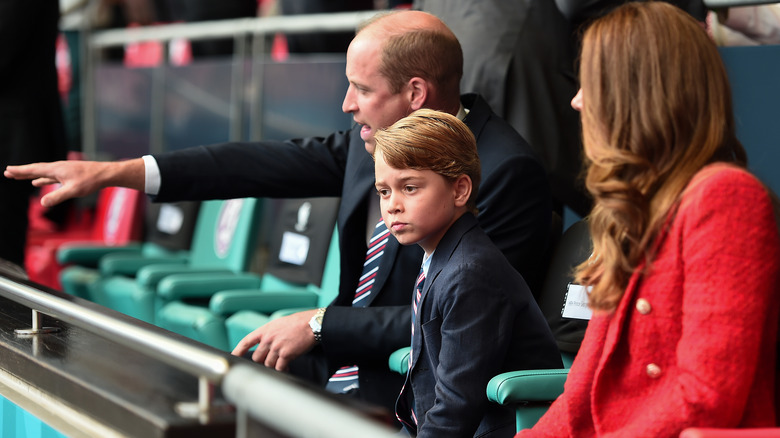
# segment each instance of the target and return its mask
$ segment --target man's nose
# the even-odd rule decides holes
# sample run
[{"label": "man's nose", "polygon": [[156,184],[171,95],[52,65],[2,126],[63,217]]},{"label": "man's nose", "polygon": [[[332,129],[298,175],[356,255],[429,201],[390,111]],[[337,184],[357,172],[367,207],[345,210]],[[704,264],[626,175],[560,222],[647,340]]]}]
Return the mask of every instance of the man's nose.
[{"label": "man's nose", "polygon": [[347,90],[342,104],[342,111],[345,113],[351,113],[356,111],[356,105],[355,103],[353,87],[350,85]]}]

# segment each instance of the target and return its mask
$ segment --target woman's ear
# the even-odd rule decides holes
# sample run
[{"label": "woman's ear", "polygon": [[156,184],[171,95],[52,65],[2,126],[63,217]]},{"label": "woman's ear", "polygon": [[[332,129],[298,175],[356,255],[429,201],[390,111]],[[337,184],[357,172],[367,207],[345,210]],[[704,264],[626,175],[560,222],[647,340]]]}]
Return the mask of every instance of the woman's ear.
[{"label": "woman's ear", "polygon": [[454,199],[456,207],[464,207],[466,206],[471,195],[472,189],[472,181],[468,175],[463,174],[458,177],[453,183]]}]

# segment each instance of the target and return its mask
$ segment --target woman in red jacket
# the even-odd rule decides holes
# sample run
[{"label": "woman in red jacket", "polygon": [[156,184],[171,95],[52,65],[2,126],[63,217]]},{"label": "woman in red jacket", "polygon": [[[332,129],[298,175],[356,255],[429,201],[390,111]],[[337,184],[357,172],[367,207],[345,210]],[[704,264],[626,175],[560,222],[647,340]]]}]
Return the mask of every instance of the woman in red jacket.
[{"label": "woman in red jacket", "polygon": [[775,425],[775,348],[778,330],[780,247],[772,194],[745,169],[746,155],[735,134],[730,87],[716,47],[695,20],[677,8],[662,2],[631,2],[594,22],[584,34],[581,58],[581,89],[571,104],[581,112],[584,148],[589,162],[585,184],[596,201],[590,219],[595,254],[576,270],[577,281],[592,287],[589,299],[594,314],[562,395],[533,429],[519,433],[519,437],[554,436],[588,437],[592,436],[675,437],[686,427],[766,427]]}]

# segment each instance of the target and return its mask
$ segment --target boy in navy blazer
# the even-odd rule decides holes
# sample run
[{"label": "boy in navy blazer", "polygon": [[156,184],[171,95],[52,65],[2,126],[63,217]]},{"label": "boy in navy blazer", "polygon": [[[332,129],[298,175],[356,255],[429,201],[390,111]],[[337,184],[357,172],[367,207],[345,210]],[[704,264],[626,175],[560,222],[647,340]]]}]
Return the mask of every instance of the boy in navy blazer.
[{"label": "boy in navy blazer", "polygon": [[432,437],[512,436],[515,430],[514,415],[511,409],[488,403],[485,392],[489,378],[508,370],[562,367],[559,352],[551,332],[526,283],[477,224],[475,200],[480,178],[480,164],[474,137],[470,130],[453,115],[422,108],[376,134],[375,167],[376,185],[384,222],[402,245],[418,244],[425,253],[412,298],[412,334],[409,372],[396,405],[396,414],[410,435]]}]

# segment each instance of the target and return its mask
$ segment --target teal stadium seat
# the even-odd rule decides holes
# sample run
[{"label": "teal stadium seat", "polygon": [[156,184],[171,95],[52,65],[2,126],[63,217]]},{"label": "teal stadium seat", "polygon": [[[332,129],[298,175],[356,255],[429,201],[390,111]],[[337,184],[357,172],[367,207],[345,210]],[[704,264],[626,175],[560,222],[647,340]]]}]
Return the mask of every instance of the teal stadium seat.
[{"label": "teal stadium seat", "polygon": [[498,375],[488,383],[487,392],[488,399],[499,404],[516,406],[517,430],[531,428],[547,410],[549,406],[563,391],[563,387],[571,365],[587,328],[587,319],[564,317],[562,311],[567,300],[574,267],[585,261],[592,252],[592,247],[587,220],[580,220],[571,225],[564,233],[556,245],[549,263],[541,293],[538,298],[538,304],[546,318],[558,345],[564,365],[564,369],[528,370],[512,371]]},{"label": "teal stadium seat", "polygon": [[248,272],[251,260],[256,246],[263,202],[255,197],[238,199],[205,201],[201,205],[189,255],[186,261],[168,261],[157,264],[147,264],[139,269],[135,278],[122,275],[123,255],[107,256],[101,259],[101,273],[118,272],[118,274],[104,277],[92,291],[95,302],[150,323],[155,323],[155,313],[165,304],[165,298],[158,296],[159,287],[174,288],[183,282],[196,281],[191,292],[207,299],[214,291],[229,287],[257,287],[260,282],[259,276]]},{"label": "teal stadium seat", "polygon": [[114,262],[102,263],[110,267],[103,270],[106,276],[119,274],[134,277],[140,267],[149,264],[171,262],[186,262],[198,213],[200,202],[158,203],[148,202],[145,211],[144,241],[121,245],[62,245],[57,254],[58,262],[69,265],[60,272],[60,282],[64,291],[69,294],[94,301],[94,297],[91,292],[103,275],[98,267],[104,257],[114,257]]},{"label": "teal stadium seat", "polygon": [[[339,198],[312,198],[308,199],[289,199],[277,201],[279,212],[269,229],[269,258],[259,287],[245,288],[231,288],[226,284],[205,303],[192,296],[185,285],[175,289],[161,283],[158,293],[166,298],[167,304],[159,310],[157,322],[159,326],[223,350],[229,350],[243,336],[269,320],[267,312],[288,307],[311,307],[324,300],[331,301],[337,292],[339,271],[339,258],[337,232],[333,231]],[[229,329],[225,320],[236,312],[244,323],[237,329],[234,324]]]}]

